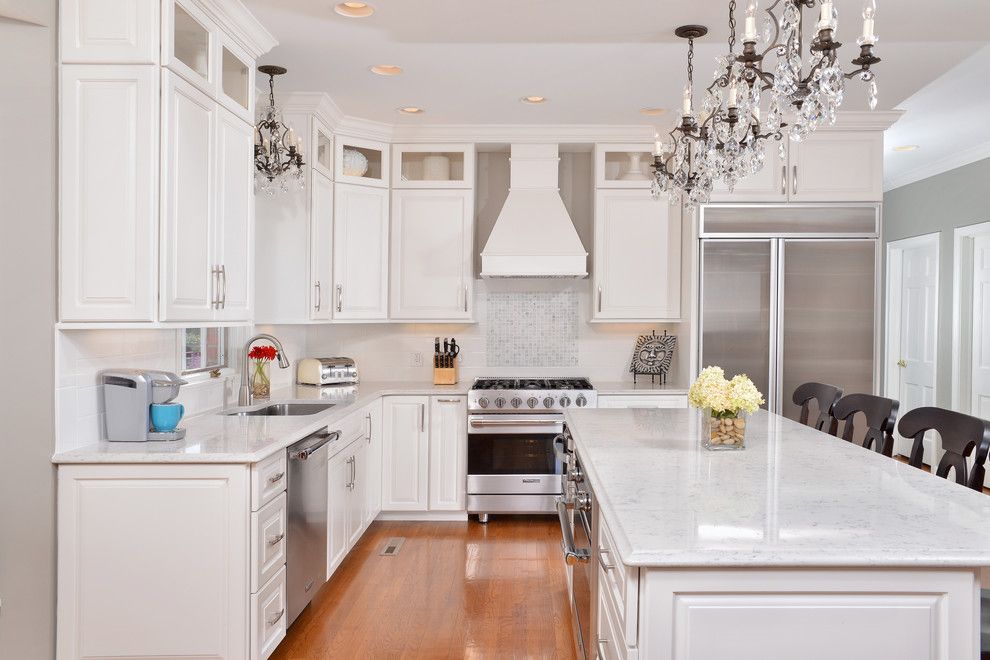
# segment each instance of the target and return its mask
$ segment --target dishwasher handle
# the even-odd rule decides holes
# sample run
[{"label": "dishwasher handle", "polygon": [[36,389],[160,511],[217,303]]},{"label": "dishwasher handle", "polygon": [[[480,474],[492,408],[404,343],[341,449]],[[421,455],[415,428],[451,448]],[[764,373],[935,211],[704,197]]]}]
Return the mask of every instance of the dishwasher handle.
[{"label": "dishwasher handle", "polygon": [[323,431],[309,437],[320,441],[318,441],[304,448],[289,453],[289,458],[304,461],[308,459],[320,449],[329,443],[338,439],[340,435],[339,431],[330,432]]}]

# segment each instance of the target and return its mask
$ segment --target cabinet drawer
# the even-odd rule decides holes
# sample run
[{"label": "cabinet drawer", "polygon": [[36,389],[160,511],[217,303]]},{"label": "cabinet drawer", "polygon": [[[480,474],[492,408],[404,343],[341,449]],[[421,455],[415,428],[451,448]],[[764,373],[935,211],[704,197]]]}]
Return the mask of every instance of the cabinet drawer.
[{"label": "cabinet drawer", "polygon": [[284,492],[260,510],[251,514],[252,544],[252,565],[251,592],[255,592],[273,576],[286,563],[286,542],[287,514],[286,509],[287,497]]},{"label": "cabinet drawer", "polygon": [[[366,437],[368,430],[367,412],[363,409],[349,415],[330,427],[330,431],[340,431],[340,437],[331,446],[329,452],[329,456],[333,456],[346,449],[356,440]],[[353,451],[353,447],[349,450]]]},{"label": "cabinet drawer", "polygon": [[284,566],[262,589],[251,597],[251,660],[266,660],[286,635],[286,571]]},{"label": "cabinet drawer", "polygon": [[639,570],[622,564],[614,550],[615,545],[605,520],[600,519],[598,549],[597,555],[600,567],[599,593],[601,598],[609,599],[615,612],[618,624],[625,639],[632,640],[634,645],[638,635],[638,596]]},{"label": "cabinet drawer", "polygon": [[[601,660],[625,660],[631,655],[635,657],[635,653],[630,654],[623,634],[622,627],[617,620],[613,605],[606,590],[600,588],[597,604],[596,618],[597,626],[594,638],[587,643],[595,648],[589,656]],[[598,572],[600,583],[606,579],[606,571],[599,567]]]},{"label": "cabinet drawer", "polygon": [[251,493],[252,511],[257,511],[286,489],[287,477],[286,453],[282,451],[267,459],[252,466],[252,489]]}]

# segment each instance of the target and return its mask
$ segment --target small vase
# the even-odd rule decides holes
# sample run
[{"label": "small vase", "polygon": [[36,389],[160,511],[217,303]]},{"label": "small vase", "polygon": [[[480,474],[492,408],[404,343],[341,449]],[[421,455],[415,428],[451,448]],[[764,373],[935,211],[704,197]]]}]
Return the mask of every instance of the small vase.
[{"label": "small vase", "polygon": [[271,391],[271,385],[269,373],[269,360],[255,360],[252,367],[251,386],[251,390],[253,398],[269,399]]},{"label": "small vase", "polygon": [[713,451],[730,450],[740,450],[745,448],[745,436],[747,424],[745,412],[740,411],[734,413],[730,411],[716,412],[707,409],[702,411],[701,427],[702,443],[705,448]]}]

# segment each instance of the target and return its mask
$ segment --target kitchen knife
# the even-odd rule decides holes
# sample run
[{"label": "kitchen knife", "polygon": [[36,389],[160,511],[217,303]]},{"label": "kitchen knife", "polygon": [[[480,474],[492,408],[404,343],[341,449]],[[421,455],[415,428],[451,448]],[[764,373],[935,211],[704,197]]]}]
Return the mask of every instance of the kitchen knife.
[{"label": "kitchen knife", "polygon": [[435,340],[434,367],[435,368],[440,368],[440,338],[437,336]]},{"label": "kitchen knife", "polygon": [[443,362],[442,366],[446,368],[448,367],[447,360],[449,356],[449,342],[447,338],[444,338],[443,345]]}]

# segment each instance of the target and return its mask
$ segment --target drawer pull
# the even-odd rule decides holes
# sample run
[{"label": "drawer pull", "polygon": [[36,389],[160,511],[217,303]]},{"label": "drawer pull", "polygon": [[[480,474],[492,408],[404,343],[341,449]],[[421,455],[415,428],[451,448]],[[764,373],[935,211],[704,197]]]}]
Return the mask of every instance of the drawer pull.
[{"label": "drawer pull", "polygon": [[597,649],[599,658],[603,659],[607,657],[605,650],[605,648],[609,643],[607,639],[602,638],[598,638],[596,644]]},{"label": "drawer pull", "polygon": [[277,624],[285,614],[285,609],[283,608],[275,617],[267,621],[268,626],[273,626]]},{"label": "drawer pull", "polygon": [[607,572],[615,569],[615,564],[607,563],[603,555],[610,555],[609,551],[599,547],[599,557],[598,555],[599,562],[602,568]]},{"label": "drawer pull", "polygon": [[285,474],[284,472],[279,472],[269,477],[268,481],[271,485],[279,482],[284,478]]},{"label": "drawer pull", "polygon": [[286,537],[284,532],[273,537],[268,541],[268,545],[271,546],[277,545],[279,543]]}]

